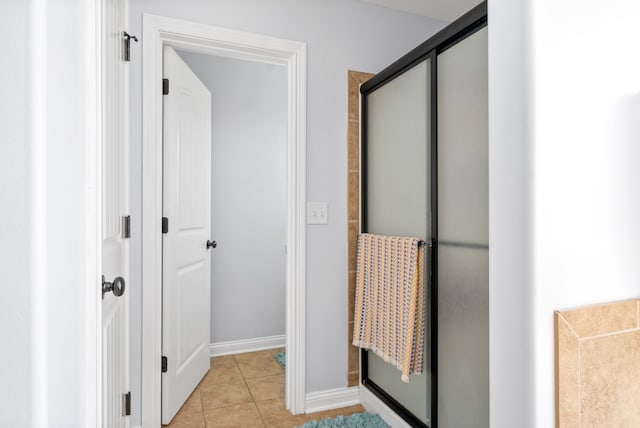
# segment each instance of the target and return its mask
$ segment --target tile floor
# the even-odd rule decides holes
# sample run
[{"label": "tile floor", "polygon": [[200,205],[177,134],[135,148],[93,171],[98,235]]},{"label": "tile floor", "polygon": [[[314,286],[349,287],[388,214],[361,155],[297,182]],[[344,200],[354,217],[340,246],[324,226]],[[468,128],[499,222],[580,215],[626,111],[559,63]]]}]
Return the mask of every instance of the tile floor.
[{"label": "tile floor", "polygon": [[284,370],[274,357],[281,349],[270,350],[211,358],[211,368],[168,427],[173,428],[251,428],[256,427],[265,428],[290,428],[301,425],[312,420],[351,414],[365,411],[360,405],[312,414],[292,416],[286,409],[284,404],[285,382]]}]

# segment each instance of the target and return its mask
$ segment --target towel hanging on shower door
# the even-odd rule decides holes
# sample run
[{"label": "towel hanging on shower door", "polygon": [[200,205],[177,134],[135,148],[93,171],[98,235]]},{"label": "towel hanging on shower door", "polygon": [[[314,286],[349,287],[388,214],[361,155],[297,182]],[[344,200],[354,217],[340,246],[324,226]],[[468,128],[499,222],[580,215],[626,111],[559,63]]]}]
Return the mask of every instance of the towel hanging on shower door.
[{"label": "towel hanging on shower door", "polygon": [[424,264],[424,245],[419,245],[419,238],[385,236],[370,234],[362,234],[358,236],[356,286],[353,345],[371,350],[401,371],[403,381],[408,383],[410,374],[420,374],[423,370],[425,319]]}]

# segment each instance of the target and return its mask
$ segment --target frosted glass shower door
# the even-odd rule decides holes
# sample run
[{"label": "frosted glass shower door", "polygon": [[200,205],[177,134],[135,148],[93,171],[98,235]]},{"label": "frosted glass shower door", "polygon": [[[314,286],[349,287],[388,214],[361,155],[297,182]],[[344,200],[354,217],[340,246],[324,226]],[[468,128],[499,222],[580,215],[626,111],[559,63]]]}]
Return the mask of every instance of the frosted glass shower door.
[{"label": "frosted glass shower door", "polygon": [[489,335],[488,218],[488,162],[487,31],[485,27],[438,55],[438,147],[437,170],[438,174],[437,267],[438,289],[438,428],[489,428]]},{"label": "frosted glass shower door", "polygon": [[[369,94],[366,99],[366,122],[367,144],[363,151],[366,167],[363,171],[363,186],[364,196],[363,225],[366,232],[387,235],[420,237],[425,240],[431,239],[430,201],[429,134],[430,60],[425,60]],[[367,352],[368,378],[384,390],[425,424],[430,425],[430,370],[429,357],[430,353],[429,340],[425,340],[425,373],[419,376],[412,375],[409,385],[401,381],[401,372],[371,352]],[[428,310],[426,331],[430,330]],[[425,285],[429,295],[429,283]]]}]

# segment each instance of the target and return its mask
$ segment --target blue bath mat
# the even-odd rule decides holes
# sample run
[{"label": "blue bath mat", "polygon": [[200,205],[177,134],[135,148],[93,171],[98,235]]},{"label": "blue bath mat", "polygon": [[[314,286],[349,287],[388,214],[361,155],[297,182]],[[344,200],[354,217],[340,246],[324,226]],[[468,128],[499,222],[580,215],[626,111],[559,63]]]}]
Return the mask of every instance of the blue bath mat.
[{"label": "blue bath mat", "polygon": [[305,424],[298,428],[391,428],[378,414],[364,413],[357,413],[350,416],[338,416],[335,418],[325,418],[319,421],[312,421]]},{"label": "blue bath mat", "polygon": [[280,364],[284,369],[286,365],[286,356],[285,352],[279,352],[275,357],[279,364]]}]

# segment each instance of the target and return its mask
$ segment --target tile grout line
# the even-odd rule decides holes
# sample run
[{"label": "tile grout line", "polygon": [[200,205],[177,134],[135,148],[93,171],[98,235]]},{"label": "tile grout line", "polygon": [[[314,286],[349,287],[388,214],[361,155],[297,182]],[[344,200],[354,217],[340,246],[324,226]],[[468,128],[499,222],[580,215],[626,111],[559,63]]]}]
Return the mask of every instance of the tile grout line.
[{"label": "tile grout line", "polygon": [[631,333],[638,332],[640,329],[637,327],[630,327],[632,328],[622,329],[606,333],[603,333],[590,336],[587,336],[577,339],[582,342],[595,339],[610,337]]},{"label": "tile grout line", "polygon": [[240,368],[239,363],[237,360],[235,354],[234,356],[234,360],[238,366],[238,368],[242,377],[244,383],[251,397],[253,406],[256,410],[261,421],[263,426],[266,428],[267,426],[266,422],[256,403],[255,397],[249,386],[246,378],[243,372]]}]

